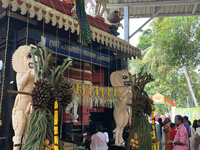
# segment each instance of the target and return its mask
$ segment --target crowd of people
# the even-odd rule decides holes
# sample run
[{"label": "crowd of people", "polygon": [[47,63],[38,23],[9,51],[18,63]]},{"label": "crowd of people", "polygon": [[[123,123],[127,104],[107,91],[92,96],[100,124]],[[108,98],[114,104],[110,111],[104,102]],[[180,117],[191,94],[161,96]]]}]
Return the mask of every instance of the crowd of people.
[{"label": "crowd of people", "polygon": [[[193,121],[193,125],[191,127],[191,122],[189,121],[187,116],[182,117],[181,115],[176,115],[175,118],[175,123],[172,123],[169,117],[165,117],[163,114],[162,116],[155,118],[156,122],[157,122],[155,126],[156,134],[156,140],[161,143],[160,144],[159,146],[160,150],[200,150],[199,143],[200,145],[200,139],[196,131],[199,130],[196,128],[200,127],[200,120],[195,120]],[[108,133],[107,132],[103,132],[103,126],[101,125],[97,125],[96,128],[96,133],[90,138],[86,141],[85,147],[86,149],[97,150],[101,149],[104,150],[108,150],[108,148],[107,144],[109,141]],[[125,141],[128,139],[129,131],[130,133],[130,128],[127,128],[127,129],[125,133],[127,134],[123,134],[123,137]]]},{"label": "crowd of people", "polygon": [[169,117],[163,117],[164,115],[161,117],[155,117],[155,119],[158,123],[155,125],[156,133],[156,140],[161,143],[160,144],[159,146],[160,150],[199,150],[199,142],[198,137],[196,131],[199,126],[200,128],[200,120],[195,120],[194,119],[193,124],[191,127],[191,122],[189,121],[187,116],[182,117],[181,115],[176,115],[175,118],[175,123],[172,123]]}]

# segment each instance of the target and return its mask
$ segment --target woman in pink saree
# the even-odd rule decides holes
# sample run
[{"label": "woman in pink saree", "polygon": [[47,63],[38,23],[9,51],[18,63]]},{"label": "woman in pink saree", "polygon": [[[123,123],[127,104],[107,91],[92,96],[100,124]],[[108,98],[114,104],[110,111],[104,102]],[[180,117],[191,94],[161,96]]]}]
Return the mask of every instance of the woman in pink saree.
[{"label": "woman in pink saree", "polygon": [[106,141],[106,137],[103,132],[103,126],[101,125],[97,125],[96,128],[96,134],[93,135],[91,139],[90,149],[93,150],[108,150],[107,142]]}]

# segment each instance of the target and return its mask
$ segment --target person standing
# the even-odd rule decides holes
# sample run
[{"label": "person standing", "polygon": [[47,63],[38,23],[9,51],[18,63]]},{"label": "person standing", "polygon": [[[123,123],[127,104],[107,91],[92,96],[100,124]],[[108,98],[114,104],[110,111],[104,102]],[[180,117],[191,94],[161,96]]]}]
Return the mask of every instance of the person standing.
[{"label": "person standing", "polygon": [[156,113],[155,117],[155,121],[158,122],[159,117]]},{"label": "person standing", "polygon": [[163,123],[166,117],[162,114],[160,117],[161,119],[162,117],[162,121]]},{"label": "person standing", "polygon": [[197,121],[197,126],[200,127],[200,119],[198,120]]},{"label": "person standing", "polygon": [[[166,133],[164,132],[164,128],[165,126],[163,126],[162,129],[162,139],[161,140],[162,146],[161,150],[165,150],[165,145]],[[165,123],[163,124],[165,125]]]},{"label": "person standing", "polygon": [[[190,126],[191,122],[190,124],[187,116],[184,116],[183,119],[183,121],[187,130],[188,135],[189,139],[191,136],[191,131]],[[189,150],[190,150],[190,140],[189,141]]]},{"label": "person standing", "polygon": [[177,132],[176,128],[174,123],[171,123],[170,125],[172,129],[171,132],[172,141],[174,141],[175,136]]},{"label": "person standing", "polygon": [[158,122],[155,126],[156,132],[156,139],[159,143],[160,141],[159,148],[160,150],[162,147],[162,142],[161,144],[162,136],[162,127],[165,125],[162,123],[162,119],[160,118],[158,118]]},{"label": "person standing", "polygon": [[170,118],[165,118],[164,124],[165,124],[164,132],[166,133],[165,144],[165,150],[172,150],[172,145],[168,144],[168,142],[166,141],[171,140],[172,140],[171,133],[171,129],[172,129],[170,125],[171,121]]},{"label": "person standing", "polygon": [[175,118],[175,123],[177,127],[177,132],[175,136],[174,141],[170,140],[166,141],[169,143],[167,144],[174,145],[174,150],[189,150],[189,140],[187,130],[185,127],[184,123],[183,122],[183,117],[180,115],[176,115]]},{"label": "person standing", "polygon": [[191,138],[191,131],[190,126],[188,122],[188,118],[189,117],[185,116],[183,117],[183,121],[187,130],[189,138],[190,136]]},{"label": "person standing", "polygon": [[102,133],[103,131],[103,126],[101,125],[97,125],[96,128],[96,134],[92,135],[90,147],[91,150],[108,150],[108,148],[106,140],[106,136]]},{"label": "person standing", "polygon": [[174,141],[175,136],[177,132],[176,127],[174,123],[171,123],[170,125],[172,129],[171,132],[172,141]]},{"label": "person standing", "polygon": [[197,121],[198,120],[194,120],[193,122],[193,126],[192,126],[196,132],[196,128],[198,128]]},{"label": "person standing", "polygon": [[89,126],[88,128],[87,126],[86,131],[83,135],[84,135],[83,144],[84,142],[83,147],[85,147],[85,150],[90,150],[91,137],[89,137],[90,133],[89,130]]},{"label": "person standing", "polygon": [[191,128],[191,133],[190,142],[190,146],[191,150],[197,150],[198,148],[198,137],[196,132],[197,124],[197,120],[194,120],[193,122],[193,126]]}]

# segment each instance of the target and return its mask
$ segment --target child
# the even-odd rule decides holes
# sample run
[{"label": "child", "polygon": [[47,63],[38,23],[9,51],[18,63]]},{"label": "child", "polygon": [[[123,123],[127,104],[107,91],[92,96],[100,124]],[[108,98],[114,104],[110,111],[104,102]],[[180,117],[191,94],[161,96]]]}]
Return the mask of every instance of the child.
[{"label": "child", "polygon": [[177,132],[176,127],[174,123],[171,123],[170,125],[172,129],[171,132],[172,141],[174,141],[175,136]]}]

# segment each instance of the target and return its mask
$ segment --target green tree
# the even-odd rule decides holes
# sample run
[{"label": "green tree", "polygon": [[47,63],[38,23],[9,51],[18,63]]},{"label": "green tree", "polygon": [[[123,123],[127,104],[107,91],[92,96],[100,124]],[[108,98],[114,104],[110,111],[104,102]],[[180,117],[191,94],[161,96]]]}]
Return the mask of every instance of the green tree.
[{"label": "green tree", "polygon": [[138,48],[142,50],[142,51],[151,46],[152,42],[151,43],[152,39],[152,30],[150,29],[145,30],[143,31],[142,29],[141,33],[142,31],[142,35],[140,35],[139,39],[139,43],[137,45]]},{"label": "green tree", "polygon": [[185,17],[156,18],[151,24],[153,30],[152,35],[153,33],[153,43],[160,49],[166,53],[166,61],[169,65],[176,66],[177,66],[183,70],[187,83],[188,91],[191,102],[193,98],[193,100],[196,106],[198,105],[197,102],[196,98],[195,93],[193,90],[192,85],[190,81],[190,76],[192,76],[188,73],[192,71],[190,70],[194,70],[195,66],[199,64],[200,60],[198,59],[198,55],[200,51],[200,19],[196,16],[189,16]]},{"label": "green tree", "polygon": [[[177,107],[188,107],[186,97],[187,99],[187,84],[183,71],[177,66],[170,66],[172,65],[166,63],[165,59],[166,55],[163,51],[158,48],[153,44],[152,46],[147,49],[145,54],[142,60],[138,59],[133,60],[132,62],[137,72],[141,69],[142,66],[145,66],[145,69],[152,74],[155,79],[155,81],[148,84],[145,89],[150,97],[157,93],[161,93],[172,101],[177,104]],[[200,83],[199,80],[200,80],[200,76],[194,71],[192,71],[192,80],[193,87],[198,99],[200,96],[199,92],[198,94],[199,89],[198,87]],[[156,105],[156,113],[157,113],[161,114],[170,110],[170,106],[166,104],[160,105]]]},{"label": "green tree", "polygon": [[[171,46],[176,42],[172,43],[168,42],[168,40],[172,42],[172,38],[163,32],[169,32],[164,28],[171,26],[171,32],[175,32],[177,25],[174,30],[169,21],[168,24],[165,18],[159,18],[154,20],[152,24],[152,42],[151,46],[142,51],[143,55],[143,59],[136,59],[132,61],[132,63],[136,71],[140,70],[143,65],[147,71],[151,73],[156,80],[148,84],[145,89],[148,93],[149,97],[151,97],[158,92],[162,94],[169,99],[177,104],[177,107],[188,107],[187,101],[188,93],[188,83],[186,80],[185,74],[182,69],[181,63],[169,62],[170,56],[166,48]],[[189,52],[194,54],[194,60],[190,59],[187,67],[188,68],[188,72],[190,79],[191,84],[193,87],[194,94],[198,102],[200,102],[200,92],[199,88],[200,82],[200,75],[196,69],[196,65],[199,64],[196,54],[198,55],[199,49]],[[171,108],[167,105],[156,105],[156,111],[160,114],[166,112]],[[195,36],[197,40],[199,34],[197,34],[199,31],[199,24],[195,22],[195,16],[192,20],[197,24],[192,26],[192,30],[195,30]],[[193,108],[193,103],[191,100],[189,106]],[[179,27],[184,26],[179,21]],[[177,50],[174,49],[174,53],[177,53]],[[164,44],[170,45],[168,46]],[[171,60],[174,61],[174,59]],[[178,17],[181,18],[183,17]],[[176,41],[179,42],[181,41]],[[198,41],[197,44],[198,46]]]}]

